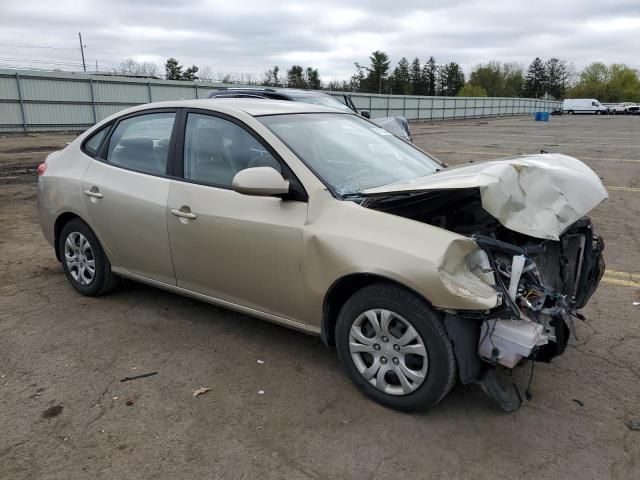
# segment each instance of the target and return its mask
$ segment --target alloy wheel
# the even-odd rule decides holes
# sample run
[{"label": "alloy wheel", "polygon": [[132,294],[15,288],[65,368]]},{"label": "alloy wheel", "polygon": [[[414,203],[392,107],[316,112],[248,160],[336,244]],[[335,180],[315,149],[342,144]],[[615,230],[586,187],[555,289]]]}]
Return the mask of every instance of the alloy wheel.
[{"label": "alloy wheel", "polygon": [[64,246],[64,253],[66,265],[72,278],[81,285],[87,285],[91,284],[95,277],[96,269],[94,253],[90,243],[84,235],[78,232],[71,232],[67,237]]}]

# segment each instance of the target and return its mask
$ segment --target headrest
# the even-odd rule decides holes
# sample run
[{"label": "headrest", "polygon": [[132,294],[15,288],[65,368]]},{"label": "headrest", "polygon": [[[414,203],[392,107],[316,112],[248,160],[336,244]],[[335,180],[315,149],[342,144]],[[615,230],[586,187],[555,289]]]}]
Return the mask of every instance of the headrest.
[{"label": "headrest", "polygon": [[148,137],[130,137],[128,138],[124,138],[119,141],[119,145],[127,149],[138,150],[153,150],[153,140]]},{"label": "headrest", "polygon": [[215,161],[219,162],[224,160],[225,153],[223,141],[221,134],[216,129],[208,128],[201,128],[195,130],[192,138],[193,142],[193,152],[199,161]]}]

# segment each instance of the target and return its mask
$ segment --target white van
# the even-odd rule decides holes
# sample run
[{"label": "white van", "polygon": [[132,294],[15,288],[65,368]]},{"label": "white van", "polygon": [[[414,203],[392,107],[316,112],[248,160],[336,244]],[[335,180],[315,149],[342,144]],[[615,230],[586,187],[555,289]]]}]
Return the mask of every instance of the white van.
[{"label": "white van", "polygon": [[570,114],[586,113],[591,114],[608,114],[608,109],[595,99],[568,99],[563,101],[563,112]]}]

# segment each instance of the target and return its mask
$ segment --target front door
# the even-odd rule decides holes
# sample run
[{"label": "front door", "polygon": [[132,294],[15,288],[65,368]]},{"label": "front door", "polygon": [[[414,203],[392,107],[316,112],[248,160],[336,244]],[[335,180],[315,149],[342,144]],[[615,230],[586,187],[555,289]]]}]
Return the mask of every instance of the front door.
[{"label": "front door", "polygon": [[169,146],[175,121],[176,112],[158,112],[132,116],[119,121],[109,140],[100,153],[101,159],[93,159],[82,180],[83,199],[90,223],[105,249],[115,271],[123,270],[136,275],[175,286],[175,277],[171,260],[167,229],[166,207],[169,191],[170,181],[166,176],[167,161],[169,156]]},{"label": "front door", "polygon": [[170,187],[168,205],[168,227],[172,255],[178,286],[222,300],[287,318],[298,318],[302,303],[301,267],[302,257],[302,229],[306,220],[307,202],[269,197],[243,195],[232,190],[231,185],[234,174],[245,168],[260,166],[270,166],[282,172],[287,168],[278,160],[251,134],[241,125],[224,118],[192,112],[188,113],[185,125],[184,142],[178,142],[180,152],[176,151],[176,163],[182,156],[184,181],[173,180]]}]

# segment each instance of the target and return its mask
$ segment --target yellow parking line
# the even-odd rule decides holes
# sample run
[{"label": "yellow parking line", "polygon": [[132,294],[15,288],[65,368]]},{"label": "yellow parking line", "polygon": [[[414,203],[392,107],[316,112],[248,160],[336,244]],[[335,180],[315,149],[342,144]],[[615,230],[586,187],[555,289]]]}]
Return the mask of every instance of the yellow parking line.
[{"label": "yellow parking line", "polygon": [[604,274],[606,276],[618,277],[636,282],[640,282],[640,273],[630,272],[626,272],[614,270],[607,269]]},{"label": "yellow parking line", "polygon": [[634,287],[636,288],[640,288],[640,273],[628,272],[620,271],[612,269],[606,269],[603,277],[601,282],[613,285]]},{"label": "yellow parking line", "polygon": [[626,280],[604,276],[603,276],[600,282],[612,285],[632,287],[636,288],[640,288],[640,282],[635,282],[630,280]]},{"label": "yellow parking line", "polygon": [[604,275],[623,276],[627,277],[634,276],[640,276],[640,272],[625,272],[607,268]]},{"label": "yellow parking line", "polygon": [[606,186],[604,187],[608,190],[618,191],[633,192],[640,192],[640,188],[629,187],[613,186]]},{"label": "yellow parking line", "polygon": [[[523,152],[517,153],[505,151],[466,151],[443,149],[425,147],[426,150],[435,154],[441,153],[448,154],[455,154],[482,155],[495,156],[495,158],[501,158],[513,156],[527,155]],[[588,160],[593,161],[622,162],[640,163],[640,159],[627,159],[615,158],[593,157],[575,155],[575,157],[582,161]],[[559,153],[557,152],[549,152],[552,153]]]}]

